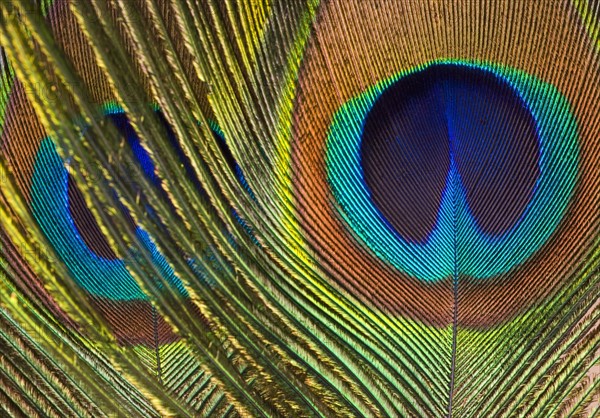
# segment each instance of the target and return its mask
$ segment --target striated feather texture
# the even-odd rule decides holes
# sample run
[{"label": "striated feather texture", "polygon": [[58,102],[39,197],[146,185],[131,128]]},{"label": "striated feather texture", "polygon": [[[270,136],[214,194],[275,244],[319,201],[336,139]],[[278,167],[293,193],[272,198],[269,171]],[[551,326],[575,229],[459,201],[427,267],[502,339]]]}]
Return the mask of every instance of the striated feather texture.
[{"label": "striated feather texture", "polygon": [[408,0],[1,0],[0,13],[0,416],[22,417],[214,417],[600,417],[600,3],[594,0]]}]

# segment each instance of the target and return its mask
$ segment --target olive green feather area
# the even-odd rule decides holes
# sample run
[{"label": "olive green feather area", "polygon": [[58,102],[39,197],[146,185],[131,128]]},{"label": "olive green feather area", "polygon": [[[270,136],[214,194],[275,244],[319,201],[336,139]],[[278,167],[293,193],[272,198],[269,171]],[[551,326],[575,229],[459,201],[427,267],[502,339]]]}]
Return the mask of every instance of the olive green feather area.
[{"label": "olive green feather area", "polygon": [[600,81],[599,5],[591,1],[336,1],[47,0],[0,2],[0,169],[0,416],[150,416],[585,417],[597,415],[600,392]]}]

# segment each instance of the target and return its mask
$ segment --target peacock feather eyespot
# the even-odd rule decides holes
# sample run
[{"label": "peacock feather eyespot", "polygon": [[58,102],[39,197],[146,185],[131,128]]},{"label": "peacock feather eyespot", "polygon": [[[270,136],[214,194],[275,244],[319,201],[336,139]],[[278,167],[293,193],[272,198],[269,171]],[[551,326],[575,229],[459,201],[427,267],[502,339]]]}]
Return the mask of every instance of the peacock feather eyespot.
[{"label": "peacock feather eyespot", "polygon": [[[542,246],[557,229],[565,213],[576,184],[578,160],[577,126],[565,98],[553,87],[513,69],[459,62],[430,64],[383,81],[345,103],[333,117],[327,140],[327,163],[328,178],[345,219],[371,250],[402,272],[424,281],[436,281],[451,278],[454,273],[480,279],[490,278],[507,272],[524,262]],[[431,257],[437,258],[434,266],[430,264]]]},{"label": "peacock feather eyespot", "polygon": [[[45,138],[41,143],[36,155],[31,188],[31,205],[33,214],[43,232],[59,258],[72,273],[75,282],[91,296],[101,301],[112,301],[110,308],[101,309],[107,317],[120,341],[126,344],[151,342],[127,334],[113,317],[129,303],[147,303],[148,297],[128,271],[127,266],[132,263],[139,263],[140,259],[132,251],[126,259],[119,259],[110,247],[88,207],[68,165],[63,162],[56,151],[52,138]],[[155,171],[154,161],[142,145],[123,108],[113,103],[103,105],[105,122],[113,125],[127,144],[144,177],[155,187],[161,189],[161,183]],[[151,236],[139,226],[132,225],[138,238],[152,255],[152,262],[158,267],[162,277],[179,291],[184,298],[188,298],[187,291],[156,247]],[[210,121],[211,130],[231,170],[247,190],[251,194],[242,172],[225,144],[223,133],[215,122]],[[212,251],[204,246],[198,246],[197,250],[201,258],[189,260],[199,280],[211,286],[217,283],[207,277],[203,264],[214,263]],[[157,107],[154,112],[165,129],[168,139],[176,148],[190,178],[201,190],[201,186],[195,178],[189,161],[178,146],[172,129]],[[119,175],[128,179],[136,187],[142,187],[143,183],[134,177],[125,163],[113,168]],[[93,172],[87,175],[93,177],[91,181],[105,181],[100,172]],[[235,212],[236,219],[252,234],[251,230]],[[132,222],[131,216],[125,207],[120,207],[127,219]],[[173,341],[174,335],[168,334],[165,342]],[[88,138],[84,125],[82,141]]]}]

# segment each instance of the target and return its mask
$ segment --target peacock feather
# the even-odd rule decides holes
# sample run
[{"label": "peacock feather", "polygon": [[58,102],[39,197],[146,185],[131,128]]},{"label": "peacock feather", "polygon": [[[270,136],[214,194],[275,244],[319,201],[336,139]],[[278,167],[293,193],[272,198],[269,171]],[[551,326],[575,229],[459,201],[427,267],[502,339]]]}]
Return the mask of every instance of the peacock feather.
[{"label": "peacock feather", "polygon": [[0,416],[63,417],[255,416],[292,417],[600,417],[600,4],[594,0],[343,0],[0,0]]}]

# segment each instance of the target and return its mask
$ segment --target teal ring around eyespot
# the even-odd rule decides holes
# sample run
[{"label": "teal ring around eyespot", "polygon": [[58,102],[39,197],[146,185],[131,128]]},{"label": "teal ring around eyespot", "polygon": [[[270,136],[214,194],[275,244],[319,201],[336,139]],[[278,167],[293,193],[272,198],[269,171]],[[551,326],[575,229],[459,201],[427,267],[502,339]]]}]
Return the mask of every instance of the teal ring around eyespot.
[{"label": "teal ring around eyespot", "polygon": [[[458,273],[478,279],[485,279],[505,273],[523,263],[544,245],[557,228],[565,214],[576,185],[579,156],[577,125],[567,100],[555,87],[521,71],[494,64],[445,60],[432,62],[395,75],[378,83],[342,105],[334,115],[328,131],[325,160],[328,181],[337,204],[339,214],[353,232],[375,255],[405,274],[426,282],[437,282]],[[372,202],[361,168],[360,150],[365,118],[376,101],[387,88],[403,77],[436,64],[462,65],[489,72],[507,82],[521,98],[528,108],[536,124],[539,138],[539,177],[535,185],[533,195],[521,217],[513,227],[501,235],[494,236],[481,232],[470,212],[458,171],[452,162],[448,175],[435,225],[424,244],[407,241],[395,231]],[[459,235],[460,245],[455,245],[455,227]],[[455,209],[452,202],[459,202]],[[450,184],[458,185],[451,189]]]},{"label": "teal ring around eyespot", "polygon": [[[59,258],[70,271],[76,283],[91,295],[117,301],[150,300],[127,269],[128,263],[135,263],[134,253],[124,259],[106,259],[96,254],[88,248],[76,227],[69,212],[68,189],[68,172],[61,158],[56,151],[53,140],[48,137],[41,141],[34,163],[31,191],[31,204],[34,217]],[[188,294],[182,283],[171,268],[164,257],[158,250],[150,235],[140,227],[136,227],[135,232],[141,244],[149,253],[153,265],[157,274],[186,298]],[[104,115],[124,113],[121,107],[113,103],[107,103],[102,106]],[[194,259],[190,263],[199,277],[204,278],[203,270]],[[76,121],[84,129],[84,121]],[[157,286],[163,286],[157,279]]]},{"label": "teal ring around eyespot", "polygon": [[[44,234],[60,259],[70,271],[76,283],[92,295],[113,300],[149,300],[126,268],[127,261],[119,259],[109,260],[95,254],[86,246],[69,213],[68,190],[68,173],[50,138],[44,138],[41,143],[35,161],[31,192],[33,214]],[[145,232],[137,227],[136,234],[151,253],[153,260],[164,266],[165,277],[172,280],[177,287],[183,290],[182,286],[168,267]]]},{"label": "teal ring around eyespot", "polygon": [[[53,140],[48,137],[41,141],[34,163],[31,192],[32,200],[32,212],[40,227],[60,259],[68,268],[77,284],[92,295],[118,301],[149,300],[148,296],[144,293],[126,267],[136,262],[133,252],[123,259],[106,259],[96,254],[88,248],[69,213],[68,188],[68,172],[56,150]],[[177,277],[165,258],[158,250],[150,235],[138,226],[135,232],[142,246],[149,252],[151,260],[157,274],[186,298],[188,294],[182,283]],[[200,260],[189,258],[188,263],[200,281],[210,286],[217,285],[208,275],[204,265],[207,261],[208,255]],[[121,114],[125,113],[123,108],[115,103],[109,102],[100,106],[104,115]],[[256,241],[251,230],[235,212],[235,217],[249,233],[252,239]],[[215,122],[209,120],[210,128],[222,137],[223,133]],[[85,131],[87,125],[83,120],[74,121]],[[241,174],[242,186],[252,193]],[[212,265],[214,269],[226,268],[219,265]],[[152,105],[153,110],[159,110],[158,105]],[[157,286],[162,287],[161,281],[157,279]]]}]

